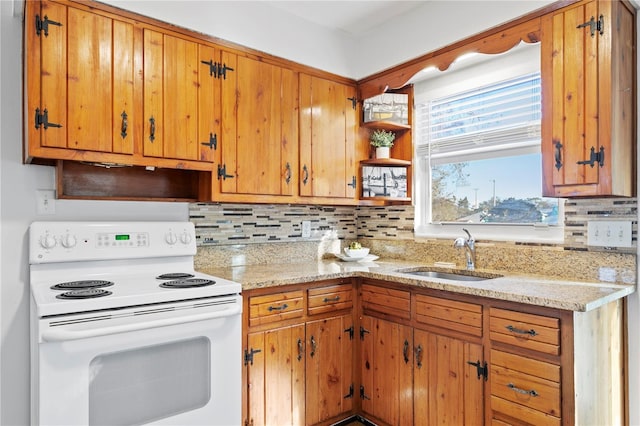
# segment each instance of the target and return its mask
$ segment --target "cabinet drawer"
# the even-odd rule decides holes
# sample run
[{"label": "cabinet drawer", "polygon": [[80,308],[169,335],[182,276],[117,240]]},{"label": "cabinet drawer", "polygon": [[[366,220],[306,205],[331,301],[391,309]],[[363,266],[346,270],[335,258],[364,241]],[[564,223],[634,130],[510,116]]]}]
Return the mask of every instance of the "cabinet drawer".
[{"label": "cabinet drawer", "polygon": [[303,290],[299,290],[268,295],[249,297],[249,320],[250,326],[264,324],[294,318],[302,317],[303,313]]},{"label": "cabinet drawer", "polygon": [[401,318],[410,319],[410,292],[387,288],[375,285],[363,284],[361,290],[361,299],[363,310],[368,310],[393,315]]},{"label": "cabinet drawer", "polygon": [[490,374],[491,384],[491,405],[493,410],[518,419],[525,419],[534,424],[548,424],[560,421],[561,405],[560,366],[496,350],[491,350]]},{"label": "cabinet drawer", "polygon": [[308,290],[308,312],[310,315],[339,310],[352,308],[353,304],[352,291],[352,284],[340,284],[338,285],[334,285],[311,289]]},{"label": "cabinet drawer", "polygon": [[422,323],[462,332],[476,336],[482,336],[482,306],[475,304],[444,299],[423,295],[416,295],[416,320]]},{"label": "cabinet drawer", "polygon": [[490,308],[490,334],[491,340],[554,355],[560,355],[560,320],[556,318],[518,312],[494,308]]}]

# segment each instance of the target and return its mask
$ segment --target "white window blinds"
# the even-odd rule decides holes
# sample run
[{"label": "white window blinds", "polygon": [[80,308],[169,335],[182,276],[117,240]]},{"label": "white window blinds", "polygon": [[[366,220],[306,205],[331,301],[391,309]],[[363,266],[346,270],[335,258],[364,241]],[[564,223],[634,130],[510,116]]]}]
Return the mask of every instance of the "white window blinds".
[{"label": "white window blinds", "polygon": [[451,161],[451,157],[455,157],[457,161],[464,161],[470,157],[482,159],[484,152],[492,152],[491,157],[497,156],[495,151],[502,151],[499,155],[514,155],[514,151],[521,152],[539,152],[540,140],[541,94],[540,73],[536,72],[461,93],[428,101],[417,106],[418,136],[418,156],[429,156],[434,163]]}]

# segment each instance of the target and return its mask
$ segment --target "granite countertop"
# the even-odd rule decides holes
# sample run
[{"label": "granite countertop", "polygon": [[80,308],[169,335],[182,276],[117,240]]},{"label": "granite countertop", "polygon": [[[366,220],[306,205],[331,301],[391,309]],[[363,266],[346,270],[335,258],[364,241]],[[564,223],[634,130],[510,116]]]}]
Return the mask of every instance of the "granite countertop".
[{"label": "granite countertop", "polygon": [[[364,277],[395,282],[420,287],[459,293],[566,310],[583,312],[595,309],[611,301],[625,297],[635,291],[635,284],[615,284],[603,282],[586,282],[562,280],[541,276],[521,275],[490,270],[476,270],[476,274],[485,276],[502,275],[501,277],[478,281],[456,281],[411,275],[398,271],[427,266],[421,263],[400,261],[346,262],[339,260],[324,260],[310,262],[251,265],[217,268],[200,268],[200,272],[242,283],[243,291],[249,290],[339,278],[354,277]],[[433,268],[445,272],[451,272],[452,270],[444,268]]]}]

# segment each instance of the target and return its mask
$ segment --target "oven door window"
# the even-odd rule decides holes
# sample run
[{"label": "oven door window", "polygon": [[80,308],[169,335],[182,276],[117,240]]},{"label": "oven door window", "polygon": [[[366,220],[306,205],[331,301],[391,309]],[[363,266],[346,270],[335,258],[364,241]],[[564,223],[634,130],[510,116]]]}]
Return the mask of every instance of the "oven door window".
[{"label": "oven door window", "polygon": [[89,425],[121,425],[142,424],[158,420],[200,408],[206,405],[211,397],[211,347],[209,339],[202,337],[179,341],[158,345],[136,348],[132,350],[103,354],[94,358],[89,365]]}]

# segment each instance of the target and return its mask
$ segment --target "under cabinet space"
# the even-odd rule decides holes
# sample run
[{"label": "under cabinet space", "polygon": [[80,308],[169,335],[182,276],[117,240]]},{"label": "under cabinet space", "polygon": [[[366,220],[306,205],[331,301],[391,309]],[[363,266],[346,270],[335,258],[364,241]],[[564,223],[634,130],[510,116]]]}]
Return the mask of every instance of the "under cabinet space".
[{"label": "under cabinet space", "polygon": [[512,345],[553,355],[560,355],[560,320],[556,318],[518,312],[495,308],[490,308],[490,334],[491,340]]},{"label": "under cabinet space", "polygon": [[418,294],[416,297],[416,320],[420,323],[422,323],[477,336],[482,336],[482,307],[481,305],[427,296]]},{"label": "under cabinet space", "polygon": [[249,321],[251,326],[270,323],[289,319],[302,317],[303,313],[303,290],[292,291],[261,296],[249,297]]}]

